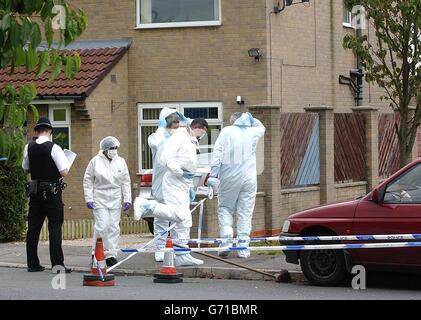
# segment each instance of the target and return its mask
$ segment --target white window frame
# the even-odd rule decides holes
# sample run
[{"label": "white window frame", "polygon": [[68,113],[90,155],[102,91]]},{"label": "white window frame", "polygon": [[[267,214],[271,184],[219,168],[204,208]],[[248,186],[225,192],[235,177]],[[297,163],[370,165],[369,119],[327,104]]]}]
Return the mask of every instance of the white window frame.
[{"label": "white window frame", "polygon": [[[353,20],[352,12],[346,9],[345,5],[345,1],[343,0],[342,3],[343,8],[342,11],[342,16],[343,26],[347,28],[351,28],[355,29],[353,25],[352,24],[352,18]],[[348,12],[348,18],[349,22],[345,21],[343,21],[344,19],[343,20],[344,11],[347,10]]]},{"label": "white window frame", "polygon": [[156,23],[152,23],[142,24],[141,21],[140,10],[141,4],[141,0],[136,0],[136,25],[135,29],[145,29],[164,28],[168,28],[191,27],[215,26],[222,26],[222,17],[221,19],[222,11],[222,5],[221,0],[217,0],[219,5],[219,19],[210,21],[202,21],[180,22]]},{"label": "white window frame", "polygon": [[[138,152],[138,175],[150,169],[142,169],[142,146],[139,144],[142,140],[142,133],[141,126],[158,126],[158,120],[143,120],[143,109],[159,109],[167,107],[169,108],[173,108],[180,112],[184,114],[184,108],[204,108],[202,107],[210,108],[218,108],[218,119],[206,119],[209,125],[219,125],[223,128],[223,102],[209,102],[206,101],[202,102],[177,102],[171,103],[167,102],[163,103],[137,103],[138,115],[138,124],[137,128],[138,132],[138,140],[137,144]],[[207,146],[203,146],[204,148]]]},{"label": "white window frame", "polygon": [[[71,106],[66,104],[52,104],[48,106],[49,116],[50,121],[53,128],[68,128],[69,132],[69,150],[71,150],[72,139],[71,128]],[[58,110],[56,109],[65,109],[66,111],[66,121],[54,121],[54,110]]]}]

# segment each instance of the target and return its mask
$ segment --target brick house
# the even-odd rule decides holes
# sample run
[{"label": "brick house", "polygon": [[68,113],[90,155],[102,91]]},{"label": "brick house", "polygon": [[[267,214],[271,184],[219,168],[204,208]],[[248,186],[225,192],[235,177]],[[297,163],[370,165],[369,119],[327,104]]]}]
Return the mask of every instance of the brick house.
[{"label": "brick house", "polygon": [[[356,68],[356,62],[352,52],[343,50],[342,39],[348,33],[353,31],[350,13],[345,10],[342,0],[316,0],[287,7],[275,14],[274,7],[280,5],[277,0],[123,0],[119,1],[71,0],[71,4],[86,10],[90,23],[82,38],[69,48],[79,50],[82,56],[82,70],[73,81],[63,79],[54,84],[36,80],[40,89],[39,105],[41,113],[53,117],[53,124],[68,135],[69,146],[79,156],[68,178],[69,189],[65,195],[65,215],[68,220],[91,218],[83,200],[82,177],[89,160],[98,152],[99,141],[106,135],[115,135],[122,143],[120,154],[127,160],[131,174],[134,196],[138,191],[139,173],[150,167],[150,154],[146,143],[148,135],[156,129],[158,111],[164,106],[173,106],[191,117],[200,116],[208,119],[213,129],[218,130],[228,123],[229,117],[233,112],[251,110],[268,128],[264,143],[264,172],[259,177],[259,191],[253,223],[253,230],[256,235],[277,233],[286,217],[293,212],[335,200],[347,199],[363,194],[378,181],[378,112],[389,112],[379,98],[381,92],[378,88],[364,84],[364,105],[371,106],[355,110],[355,96],[349,87],[339,83],[338,78]],[[319,181],[315,185],[281,189],[279,157],[282,143],[280,115],[284,113],[307,113],[318,114],[318,137],[320,158]],[[365,122],[365,148],[363,152],[366,176],[363,181],[336,185],[334,177],[334,113],[361,114]],[[212,236],[218,235],[215,200],[207,204],[205,219],[205,234]],[[243,96],[244,105],[237,104],[237,96]]]}]

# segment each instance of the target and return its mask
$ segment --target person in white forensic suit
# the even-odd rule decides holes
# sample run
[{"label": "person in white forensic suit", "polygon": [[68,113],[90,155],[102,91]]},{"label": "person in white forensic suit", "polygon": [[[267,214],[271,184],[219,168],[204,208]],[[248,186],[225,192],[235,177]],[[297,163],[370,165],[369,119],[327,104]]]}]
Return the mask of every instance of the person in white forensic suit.
[{"label": "person in white forensic suit", "polygon": [[[152,187],[151,194],[153,198],[159,202],[164,202],[163,195],[163,190],[162,186],[163,182],[163,178],[167,169],[164,163],[160,159],[165,145],[168,140],[175,131],[180,126],[180,122],[187,122],[187,119],[175,109],[166,107],[161,110],[159,118],[159,126],[155,133],[149,136],[148,140],[148,144],[151,149],[152,154],[153,172]],[[166,219],[154,218],[154,236],[165,232],[169,226],[170,221]],[[158,249],[164,249],[166,240],[164,236],[156,240],[155,244]],[[160,262],[164,260],[164,252],[155,252],[155,261]]]},{"label": "person in white forensic suit", "polygon": [[[155,200],[149,200],[137,197],[134,204],[135,216],[143,218],[152,217],[169,220],[176,223],[174,230],[175,237],[179,240],[173,241],[176,245],[188,248],[188,239],[190,239],[190,229],[192,225],[192,218],[190,210],[190,191],[197,164],[197,142],[207,133],[208,123],[203,119],[194,119],[188,128],[179,128],[168,140],[165,145],[161,158],[162,163],[166,166],[167,170],[164,175],[162,184],[163,198],[164,202],[159,202]],[[199,265],[204,264],[202,260],[194,258],[188,252],[176,252],[175,261],[176,266],[182,266]]]},{"label": "person in white forensic suit", "polygon": [[120,229],[119,225],[120,221],[122,205],[122,194],[123,196],[123,209],[126,213],[131,207],[132,200],[131,191],[131,183],[128,168],[124,159],[118,155],[117,149],[121,146],[117,138],[109,136],[103,139],[100,143],[100,152],[89,163],[86,170],[83,181],[84,192],[87,208],[93,210],[94,220],[95,218],[93,249],[99,236],[103,240],[106,263],[108,267],[112,266],[117,263],[117,251],[120,234]]},{"label": "person in white forensic suit", "polygon": [[[237,214],[237,236],[239,241],[238,246],[243,247],[249,246],[253,212],[254,211],[257,187],[256,158],[256,151],[258,142],[265,135],[265,128],[259,120],[255,118],[249,113],[243,113],[237,112],[232,115],[230,120],[231,124],[223,129],[215,143],[212,158],[210,178],[208,180],[208,185],[218,191],[218,218],[221,238],[225,239],[221,245],[223,247],[231,247],[234,232],[233,227],[233,214],[235,210]],[[247,258],[251,255],[249,249],[237,250],[238,257],[243,258]],[[230,250],[218,252],[221,257],[228,257]]]}]

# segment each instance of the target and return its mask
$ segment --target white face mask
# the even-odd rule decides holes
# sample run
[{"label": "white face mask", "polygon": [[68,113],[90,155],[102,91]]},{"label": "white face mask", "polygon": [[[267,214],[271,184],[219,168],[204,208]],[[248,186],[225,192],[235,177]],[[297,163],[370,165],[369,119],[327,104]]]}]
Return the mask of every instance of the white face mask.
[{"label": "white face mask", "polygon": [[168,129],[168,133],[171,135],[175,134],[178,130],[179,129]]},{"label": "white face mask", "polygon": [[192,129],[192,134],[196,139],[200,141],[206,134],[206,131],[202,129],[194,129],[193,131]]},{"label": "white face mask", "polygon": [[108,153],[108,157],[111,159],[114,159],[117,155],[118,154],[117,150],[108,150],[107,155]]}]

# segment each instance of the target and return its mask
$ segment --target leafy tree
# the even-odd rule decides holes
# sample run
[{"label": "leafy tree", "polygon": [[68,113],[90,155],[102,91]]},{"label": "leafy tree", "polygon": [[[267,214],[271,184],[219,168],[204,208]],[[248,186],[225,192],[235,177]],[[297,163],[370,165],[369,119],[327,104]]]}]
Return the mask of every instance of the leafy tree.
[{"label": "leafy tree", "polygon": [[[18,68],[24,68],[27,74],[32,72],[39,76],[48,70],[52,73],[50,80],[54,80],[63,70],[67,78],[73,78],[80,68],[81,62],[79,55],[75,52],[70,54],[61,50],[81,35],[87,25],[87,18],[84,11],[74,9],[64,0],[0,0],[0,69],[5,69],[12,74]],[[22,236],[25,229],[25,215],[27,203],[24,191],[25,174],[20,166],[22,160],[25,141],[25,131],[24,125],[27,118],[28,109],[33,112],[35,122],[39,119],[37,109],[30,103],[37,97],[37,91],[34,83],[28,83],[17,88],[10,84],[0,88],[0,233],[0,242],[6,241],[19,240]],[[46,40],[47,46],[40,48],[42,37]]]},{"label": "leafy tree", "polygon": [[[75,10],[64,0],[59,1],[49,0],[0,0],[0,68],[6,68],[12,73],[18,68],[25,68],[26,73],[35,72],[38,77],[48,70],[51,70],[51,80],[54,80],[63,70],[68,78],[73,78],[80,68],[81,62],[77,52],[70,54],[60,50],[80,36],[87,26],[87,18],[85,13],[82,9]],[[38,112],[31,102],[37,95],[36,85],[29,83],[16,88],[9,84],[0,90],[0,158],[5,157],[13,164],[18,166],[21,162],[25,143],[24,126],[28,110],[32,110],[36,122],[38,117]],[[47,43],[47,48],[39,49],[43,37]],[[58,45],[52,45],[55,39]]]},{"label": "leafy tree", "polygon": [[[380,98],[389,102],[390,106],[400,114],[400,122],[396,129],[399,141],[401,167],[409,163],[418,128],[421,124],[421,0],[346,0],[346,4],[350,10],[355,6],[360,5],[364,7],[368,22],[374,29],[375,36],[369,40],[367,34],[360,37],[353,35],[347,35],[344,39],[344,48],[352,49],[361,62],[366,74],[366,81],[379,85],[386,93]],[[415,110],[410,108],[414,104]]]}]

